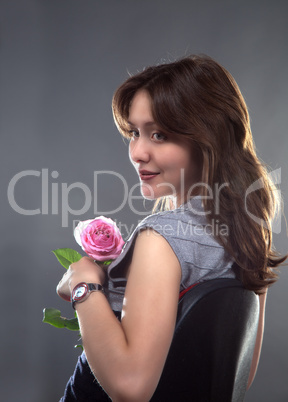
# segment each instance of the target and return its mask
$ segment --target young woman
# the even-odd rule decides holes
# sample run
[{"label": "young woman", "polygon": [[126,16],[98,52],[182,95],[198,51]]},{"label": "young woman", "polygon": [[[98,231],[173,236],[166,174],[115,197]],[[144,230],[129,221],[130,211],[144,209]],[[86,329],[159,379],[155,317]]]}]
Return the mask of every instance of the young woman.
[{"label": "young woman", "polygon": [[[163,210],[148,217],[139,224],[119,258],[112,263],[107,272],[87,256],[71,266],[56,289],[62,298],[70,300],[72,290],[81,282],[104,285],[104,291],[92,292],[84,303],[75,303],[85,352],[79,359],[74,375],[68,383],[62,401],[108,401],[107,393],[113,401],[149,401],[157,387],[169,349],[174,331],[179,293],[194,284],[216,278],[239,278],[245,287],[259,294],[261,308],[257,340],[249,380],[250,385],[256,371],[262,339],[266,290],[277,278],[273,269],[285,260],[272,252],[272,236],[271,225],[276,203],[274,188],[255,153],[247,108],[236,82],[225,69],[209,57],[191,56],[172,63],[151,67],[129,78],[116,92],[113,99],[113,111],[115,122],[121,134],[130,140],[129,153],[131,161],[138,173],[144,198],[162,200]],[[251,185],[261,178],[263,186],[256,191],[251,191]],[[115,311],[121,312],[121,321],[116,318]]]}]

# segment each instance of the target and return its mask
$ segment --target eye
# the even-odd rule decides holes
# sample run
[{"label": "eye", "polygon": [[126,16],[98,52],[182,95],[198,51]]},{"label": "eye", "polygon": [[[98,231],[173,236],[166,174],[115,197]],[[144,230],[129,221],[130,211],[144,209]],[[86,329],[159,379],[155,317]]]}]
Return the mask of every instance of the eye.
[{"label": "eye", "polygon": [[139,135],[139,131],[135,130],[129,130],[130,138],[138,138],[140,134]]},{"label": "eye", "polygon": [[168,138],[164,135],[160,133],[153,133],[153,138],[157,141],[163,141],[167,139]]}]

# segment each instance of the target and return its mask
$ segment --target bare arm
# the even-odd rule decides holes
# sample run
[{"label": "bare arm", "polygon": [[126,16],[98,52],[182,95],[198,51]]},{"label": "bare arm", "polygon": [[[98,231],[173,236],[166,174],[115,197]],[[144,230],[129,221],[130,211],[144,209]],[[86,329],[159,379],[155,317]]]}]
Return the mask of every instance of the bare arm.
[{"label": "bare arm", "polygon": [[[150,230],[144,230],[137,238],[129,271],[121,324],[115,317],[104,295],[99,292],[93,292],[85,302],[76,304],[77,311],[83,343],[89,365],[102,386],[114,401],[149,401],[155,390],[161,375],[174,332],[177,310],[181,272],[179,261],[167,241],[158,234]],[[92,272],[92,265],[95,272],[95,263],[85,260],[85,267],[91,264],[91,273],[87,267],[85,275],[81,274],[81,263],[73,264],[70,285],[70,290],[81,281],[99,282],[101,278]]]},{"label": "bare arm", "polygon": [[259,320],[257,334],[256,340],[253,357],[247,386],[247,390],[250,387],[255,377],[259,361],[261,350],[263,338],[264,325],[265,317],[265,306],[266,302],[267,290],[265,293],[260,295],[259,298],[260,309],[259,314]]}]

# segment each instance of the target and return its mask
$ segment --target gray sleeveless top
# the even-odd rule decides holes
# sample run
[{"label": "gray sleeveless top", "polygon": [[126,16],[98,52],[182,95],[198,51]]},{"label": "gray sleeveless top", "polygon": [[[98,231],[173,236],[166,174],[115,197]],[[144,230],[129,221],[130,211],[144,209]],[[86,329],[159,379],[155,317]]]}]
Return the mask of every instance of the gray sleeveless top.
[{"label": "gray sleeveless top", "polygon": [[[118,311],[122,311],[122,306],[126,283],[125,274],[126,270],[130,263],[137,234],[142,230],[146,228],[152,228],[166,239],[172,248],[179,261],[182,272],[182,277],[179,292],[196,283],[217,278],[235,278],[235,274],[231,268],[233,263],[232,258],[216,240],[213,235],[219,233],[228,235],[228,229],[223,225],[219,225],[218,220],[207,223],[206,214],[202,206],[202,202],[201,197],[195,197],[188,202],[175,210],[160,212],[149,216],[140,222],[124,246],[122,252],[118,258],[109,265],[108,270],[108,284],[105,292],[112,309]],[[157,268],[157,261],[155,261],[155,271]]]}]

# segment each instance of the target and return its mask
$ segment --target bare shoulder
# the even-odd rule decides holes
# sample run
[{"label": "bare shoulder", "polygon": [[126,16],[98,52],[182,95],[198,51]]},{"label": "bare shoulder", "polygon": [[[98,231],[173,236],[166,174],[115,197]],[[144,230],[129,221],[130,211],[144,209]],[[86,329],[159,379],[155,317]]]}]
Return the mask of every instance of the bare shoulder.
[{"label": "bare shoulder", "polygon": [[125,309],[127,313],[141,308],[144,317],[147,312],[147,316],[151,321],[151,308],[155,313],[157,310],[156,316],[167,316],[166,311],[173,312],[173,317],[177,307],[181,278],[181,269],[179,261],[170,245],[166,239],[158,233],[151,229],[146,229],[140,232],[136,240],[131,262],[127,275],[127,283],[125,295]]},{"label": "bare shoulder", "polygon": [[163,236],[153,229],[147,228],[139,232],[135,245],[134,253],[136,257],[140,255],[146,259],[153,259],[153,261],[156,257],[158,262],[165,261],[165,262],[169,261],[169,264],[177,266],[180,270],[180,265],[179,261],[172,248],[168,242]]}]

